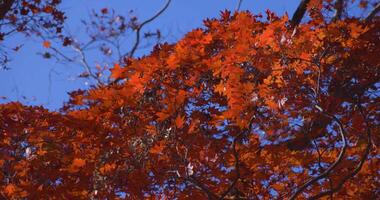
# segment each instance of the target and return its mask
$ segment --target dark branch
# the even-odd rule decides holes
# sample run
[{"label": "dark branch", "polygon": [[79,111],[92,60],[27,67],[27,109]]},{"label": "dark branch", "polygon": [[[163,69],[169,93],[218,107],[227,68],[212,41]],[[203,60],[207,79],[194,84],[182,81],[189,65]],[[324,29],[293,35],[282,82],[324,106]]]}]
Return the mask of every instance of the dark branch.
[{"label": "dark branch", "polygon": [[[241,135],[242,136],[244,132],[242,132],[236,136],[233,141],[232,146],[233,153],[235,161],[235,167],[236,175],[234,180],[231,184],[227,189],[226,191],[222,193],[221,197],[219,199],[221,200],[225,198],[232,190],[240,179],[240,166],[239,155],[236,149],[236,144],[237,140],[241,139]],[[253,115],[250,120],[249,124],[248,125],[248,135],[251,131],[252,133],[252,124],[255,117]]]},{"label": "dark branch", "polygon": [[234,180],[231,184],[227,189],[226,191],[222,193],[221,197],[219,198],[220,200],[224,199],[224,197],[228,195],[232,190],[233,189],[240,178],[240,166],[239,157],[238,153],[236,149],[236,142],[240,135],[240,133],[233,141],[232,147],[233,151],[233,153],[235,160],[235,166],[236,176]]},{"label": "dark branch", "polygon": [[335,4],[335,8],[336,10],[335,14],[333,18],[333,21],[339,20],[341,19],[344,8],[344,0],[337,0]]},{"label": "dark branch", "polygon": [[345,153],[346,148],[347,144],[346,137],[346,133],[342,123],[341,122],[337,117],[328,113],[324,111],[318,106],[315,107],[322,112],[325,115],[333,119],[338,125],[338,130],[341,137],[342,143],[342,147],[337,159],[333,164],[322,173],[319,175],[311,179],[299,187],[298,187],[294,193],[290,198],[290,200],[292,200],[296,199],[298,195],[302,193],[305,189],[321,179],[328,177],[328,176],[331,172],[342,160]]},{"label": "dark branch", "polygon": [[204,192],[205,192],[208,197],[208,199],[212,200],[215,199],[219,199],[219,197],[208,189],[208,188],[198,181],[194,176],[191,176],[187,178],[188,181],[192,183],[198,187]]},{"label": "dark branch", "polygon": [[141,34],[141,29],[147,24],[151,22],[161,15],[168,7],[171,2],[171,0],[167,0],[167,1],[163,8],[156,13],[156,14],[139,25],[136,29],[136,37],[135,42],[130,52],[126,54],[123,56],[121,57],[133,57],[133,56],[139,45],[141,38],[140,40]]},{"label": "dark branch", "polygon": [[292,26],[297,26],[301,21],[303,17],[306,12],[307,8],[307,4],[311,1],[309,0],[301,0],[301,1],[293,15],[293,16],[291,20],[291,22],[290,20]]},{"label": "dark branch", "polygon": [[239,11],[243,0],[238,0],[238,5],[237,3],[236,11]]},{"label": "dark branch", "polygon": [[343,186],[345,182],[356,175],[361,169],[366,160],[367,159],[370,152],[372,146],[372,142],[370,125],[368,122],[368,120],[365,115],[362,107],[360,103],[359,103],[358,107],[361,114],[364,119],[366,126],[367,139],[367,143],[365,151],[362,156],[360,161],[356,167],[351,173],[347,175],[341,180],[340,181],[337,186],[331,189],[320,193],[316,195],[308,199],[310,200],[315,200],[328,195],[331,195],[340,190]]},{"label": "dark branch", "polygon": [[366,21],[367,23],[371,21],[376,15],[380,10],[380,3],[377,3],[375,6],[368,15],[365,19],[365,23]]},{"label": "dark branch", "polygon": [[0,20],[4,19],[5,16],[11,8],[13,4],[16,1],[14,0],[3,0],[1,4],[0,5]]}]

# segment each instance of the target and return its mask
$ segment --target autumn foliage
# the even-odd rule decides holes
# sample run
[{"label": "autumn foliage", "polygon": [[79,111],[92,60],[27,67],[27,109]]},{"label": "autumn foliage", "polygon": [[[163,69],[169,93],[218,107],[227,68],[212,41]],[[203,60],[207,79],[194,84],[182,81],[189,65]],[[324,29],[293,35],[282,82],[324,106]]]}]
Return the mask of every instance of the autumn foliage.
[{"label": "autumn foliage", "polygon": [[139,58],[129,58],[123,63],[116,64],[111,71],[112,83],[95,87],[89,90],[72,92],[70,101],[58,112],[52,112],[40,107],[32,107],[14,103],[0,104],[0,193],[2,197],[12,199],[141,199],[145,198],[182,199],[315,199],[323,197],[336,196],[340,199],[375,199],[380,196],[379,145],[380,29],[379,20],[365,21],[355,17],[332,20],[324,17],[320,11],[314,9],[306,23],[291,25],[287,15],[279,17],[269,11],[265,17],[254,15],[248,12],[222,12],[220,19],[208,19],[204,21],[205,28],[193,30],[175,44],[159,44],[149,55]]}]

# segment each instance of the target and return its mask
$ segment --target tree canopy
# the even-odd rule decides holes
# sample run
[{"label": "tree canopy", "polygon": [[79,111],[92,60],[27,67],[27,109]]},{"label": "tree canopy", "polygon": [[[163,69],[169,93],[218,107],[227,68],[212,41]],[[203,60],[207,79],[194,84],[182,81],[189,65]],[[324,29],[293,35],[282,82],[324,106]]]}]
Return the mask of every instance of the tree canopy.
[{"label": "tree canopy", "polygon": [[[380,196],[379,153],[380,138],[379,132],[380,56],[380,22],[376,14],[370,13],[364,18],[343,15],[345,4],[315,1],[302,1],[294,16],[290,19],[268,11],[265,16],[255,15],[247,11],[235,12],[223,11],[218,19],[205,19],[203,28],[193,30],[175,44],[158,44],[150,54],[139,58],[128,57],[111,68],[110,83],[97,85],[91,89],[72,92],[70,101],[58,112],[49,111],[41,107],[23,105],[16,102],[0,104],[0,193],[3,198],[16,199],[188,199],[317,199],[336,196],[342,199],[374,199]],[[332,17],[326,10],[329,6],[337,10]],[[307,11],[309,18],[301,21]]]}]

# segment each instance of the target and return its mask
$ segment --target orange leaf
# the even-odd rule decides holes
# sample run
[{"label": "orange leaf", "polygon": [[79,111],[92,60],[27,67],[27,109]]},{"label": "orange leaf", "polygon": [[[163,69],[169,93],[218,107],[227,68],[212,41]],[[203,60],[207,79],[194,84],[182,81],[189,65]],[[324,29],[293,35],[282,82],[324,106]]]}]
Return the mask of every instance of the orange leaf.
[{"label": "orange leaf", "polygon": [[43,47],[48,48],[52,47],[51,46],[51,42],[49,41],[44,41],[43,43]]},{"label": "orange leaf", "polygon": [[158,117],[158,121],[162,121],[169,117],[170,115],[168,113],[164,112],[161,112],[156,114]]},{"label": "orange leaf", "polygon": [[116,168],[116,164],[115,163],[109,164],[108,163],[106,164],[102,167],[100,168],[100,172],[103,174],[110,172]]},{"label": "orange leaf", "polygon": [[159,142],[152,147],[149,151],[150,153],[155,154],[160,154],[163,150],[165,146],[164,142],[160,141],[162,142]]},{"label": "orange leaf", "polygon": [[73,160],[72,167],[74,167],[79,168],[84,166],[86,163],[86,161],[84,159],[76,158]]},{"label": "orange leaf", "polygon": [[5,188],[5,192],[6,194],[11,195],[16,191],[16,187],[12,184],[8,184]]},{"label": "orange leaf", "polygon": [[41,184],[37,189],[38,191],[42,191],[43,187],[43,184]]},{"label": "orange leaf", "polygon": [[120,67],[120,65],[116,63],[115,65],[114,63],[114,67],[115,68],[111,69],[111,78],[117,79],[121,77],[123,72],[124,72],[124,69]]},{"label": "orange leaf", "polygon": [[45,13],[52,13],[53,11],[53,7],[51,6],[45,6],[43,10]]},{"label": "orange leaf", "polygon": [[175,124],[177,128],[182,128],[185,121],[185,117],[183,116],[177,116],[177,118],[175,120]]}]

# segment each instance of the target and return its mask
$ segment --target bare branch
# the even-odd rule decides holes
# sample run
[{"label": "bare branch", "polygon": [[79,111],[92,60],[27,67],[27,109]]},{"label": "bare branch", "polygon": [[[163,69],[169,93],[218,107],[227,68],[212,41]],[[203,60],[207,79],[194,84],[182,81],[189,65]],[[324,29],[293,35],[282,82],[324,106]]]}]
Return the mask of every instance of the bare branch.
[{"label": "bare branch", "polygon": [[324,111],[318,106],[315,107],[322,112],[325,115],[333,119],[338,125],[338,130],[343,144],[339,154],[338,157],[335,162],[322,173],[319,175],[309,180],[305,183],[296,189],[296,190],[290,198],[290,200],[292,200],[296,199],[298,195],[302,193],[305,189],[313,184],[323,178],[326,178],[331,172],[342,160],[345,153],[347,144],[346,137],[346,133],[342,123],[341,122],[337,117],[328,113]]},{"label": "bare branch", "polygon": [[76,60],[74,60],[71,58],[70,58],[64,54],[56,48],[51,46],[50,49],[54,51],[55,53],[59,55],[67,61],[69,62],[73,62]]},{"label": "bare branch", "polygon": [[103,85],[103,83],[101,79],[96,75],[92,72],[91,68],[88,63],[84,53],[82,49],[78,47],[75,47],[73,44],[72,48],[79,54],[81,58],[80,60],[87,73],[99,83],[97,84]]},{"label": "bare branch", "polygon": [[163,8],[157,12],[154,16],[148,19],[139,25],[136,29],[136,35],[135,42],[130,52],[122,56],[123,57],[133,57],[133,56],[139,45],[140,41],[141,33],[141,29],[147,24],[151,22],[157,18],[167,9],[171,2],[171,0],[167,0],[167,1]]},{"label": "bare branch", "polygon": [[301,21],[303,17],[306,12],[307,8],[307,4],[311,1],[309,0],[301,0],[301,1],[293,15],[293,16],[290,22],[293,27],[297,26]]},{"label": "bare branch", "polygon": [[380,10],[380,3],[377,3],[368,15],[364,20],[364,21],[368,23],[369,22],[373,19]]},{"label": "bare branch", "polygon": [[238,11],[240,10],[242,2],[244,1],[242,0],[238,0],[238,2],[237,6],[235,10]]}]

